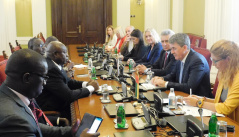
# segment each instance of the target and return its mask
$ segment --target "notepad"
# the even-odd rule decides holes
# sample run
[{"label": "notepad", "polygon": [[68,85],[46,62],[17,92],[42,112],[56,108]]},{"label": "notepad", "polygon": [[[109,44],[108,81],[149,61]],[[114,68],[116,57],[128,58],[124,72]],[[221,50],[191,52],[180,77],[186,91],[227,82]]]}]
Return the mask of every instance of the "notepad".
[{"label": "notepad", "polygon": [[[180,110],[181,108],[184,112],[185,110],[185,115],[191,115],[195,117],[200,117],[198,110],[199,108],[198,107],[186,106],[180,106]],[[212,111],[207,109],[203,109],[203,116],[206,117],[210,117],[212,115]],[[216,113],[216,116],[222,117],[226,117],[222,114]]]}]

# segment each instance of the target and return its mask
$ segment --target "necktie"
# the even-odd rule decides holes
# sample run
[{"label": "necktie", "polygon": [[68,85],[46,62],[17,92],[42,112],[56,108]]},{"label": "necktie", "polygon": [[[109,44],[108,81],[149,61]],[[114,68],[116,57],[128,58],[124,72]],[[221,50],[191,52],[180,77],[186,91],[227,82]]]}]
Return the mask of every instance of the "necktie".
[{"label": "necktie", "polygon": [[183,82],[182,81],[182,77],[183,73],[184,64],[185,63],[181,62],[180,72],[179,79],[179,83]]},{"label": "necktie", "polygon": [[38,119],[43,116],[44,119],[48,125],[53,126],[49,119],[48,119],[41,109],[36,108],[33,100],[31,100],[29,106],[29,107],[31,110],[35,118],[37,125],[38,123]]},{"label": "necktie", "polygon": [[168,53],[169,52],[166,52],[165,55],[164,63],[163,67],[164,69],[166,64]]},{"label": "necktie", "polygon": [[38,126],[38,119],[35,105],[33,101],[31,99],[29,106],[29,107],[31,110],[35,118],[35,120]]}]

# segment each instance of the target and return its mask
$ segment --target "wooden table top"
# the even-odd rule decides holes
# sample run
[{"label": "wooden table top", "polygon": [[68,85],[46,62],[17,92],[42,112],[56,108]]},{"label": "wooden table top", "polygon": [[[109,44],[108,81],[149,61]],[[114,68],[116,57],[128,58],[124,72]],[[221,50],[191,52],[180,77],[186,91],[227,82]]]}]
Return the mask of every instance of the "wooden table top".
[{"label": "wooden table top", "polygon": [[[130,131],[135,131],[135,130],[131,123],[131,118],[133,117],[126,117],[129,128],[127,129],[115,129],[113,119],[115,118],[110,118],[105,111],[103,105],[105,105],[101,103],[100,98],[101,96],[94,94],[91,95],[91,96],[84,98],[78,100],[73,103],[79,108],[74,108],[77,110],[74,110],[80,113],[75,115],[76,118],[81,119],[86,112],[87,112],[96,116],[104,118],[103,119],[103,121],[98,131],[101,135],[100,136],[106,137],[111,136],[109,137],[113,137],[113,133],[117,132]],[[235,133],[229,132],[227,134],[228,137],[234,137],[239,136],[239,131],[236,129],[239,129],[239,124],[236,122],[227,117],[218,117],[218,120],[228,121],[227,122],[228,125],[234,125],[235,127]],[[78,45],[71,45],[70,44],[69,49],[71,60],[77,64],[83,62],[82,57],[79,57],[77,53],[76,46],[80,46]],[[75,79],[77,80],[84,81],[88,81],[90,77],[77,77],[78,74],[88,74],[88,70],[86,69],[75,69]],[[106,84],[113,86],[121,86],[120,83],[114,80],[103,80],[98,77],[98,81],[99,85]],[[184,97],[189,95],[187,94],[176,90],[175,94],[178,95],[184,96]],[[208,125],[208,124],[210,117],[203,117],[203,119],[204,123]],[[116,104],[111,94],[110,96],[111,104]],[[171,130],[167,125],[166,129],[167,131]],[[157,131],[158,133],[160,129],[161,128],[157,127]],[[167,134],[164,132],[160,132],[161,133],[165,135]],[[145,79],[145,76],[142,76],[142,79]],[[170,91],[166,91],[167,95]],[[147,91],[150,92],[154,92],[152,91]],[[198,119],[200,120],[199,116]]]}]

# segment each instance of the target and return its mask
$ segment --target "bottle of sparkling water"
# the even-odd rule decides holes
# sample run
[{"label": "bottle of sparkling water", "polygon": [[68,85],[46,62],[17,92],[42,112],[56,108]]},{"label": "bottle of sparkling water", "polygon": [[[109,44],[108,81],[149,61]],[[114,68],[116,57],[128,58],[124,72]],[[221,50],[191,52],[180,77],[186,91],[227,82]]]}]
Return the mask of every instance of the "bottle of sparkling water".
[{"label": "bottle of sparkling water", "polygon": [[116,47],[114,52],[116,53],[114,54],[117,54],[118,50]]},{"label": "bottle of sparkling water", "polygon": [[210,119],[209,122],[209,135],[208,133],[209,137],[217,137],[218,133],[217,128],[217,120],[218,122],[216,115],[215,111],[214,113],[213,111]]},{"label": "bottle of sparkling water", "polygon": [[117,116],[117,124],[118,128],[124,128],[126,123],[125,115],[124,104],[122,103],[118,103]]},{"label": "bottle of sparkling water", "polygon": [[96,70],[94,66],[93,66],[91,70],[91,79],[96,80]]},{"label": "bottle of sparkling water", "polygon": [[172,109],[176,108],[176,97],[174,92],[174,88],[170,88],[170,92],[168,96],[169,101],[168,106],[168,107]]},{"label": "bottle of sparkling water", "polygon": [[88,63],[88,54],[86,53],[84,53],[84,62],[87,63]]}]

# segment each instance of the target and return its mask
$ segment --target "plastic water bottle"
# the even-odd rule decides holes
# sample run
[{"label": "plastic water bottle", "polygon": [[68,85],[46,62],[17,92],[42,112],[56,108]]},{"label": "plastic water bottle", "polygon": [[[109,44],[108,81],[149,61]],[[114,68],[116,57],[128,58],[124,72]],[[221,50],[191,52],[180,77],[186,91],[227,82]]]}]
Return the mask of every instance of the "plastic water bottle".
[{"label": "plastic water bottle", "polygon": [[117,116],[117,124],[118,128],[124,128],[125,126],[126,121],[125,116],[124,104],[122,103],[118,103]]},{"label": "plastic water bottle", "polygon": [[94,66],[93,66],[91,70],[91,79],[96,80],[96,70]]},{"label": "plastic water bottle", "polygon": [[216,115],[215,111],[214,113],[213,111],[210,119],[209,122],[209,135],[208,133],[209,137],[216,137],[218,135],[217,126],[217,120],[218,122]]},{"label": "plastic water bottle", "polygon": [[174,92],[174,88],[170,88],[170,92],[168,96],[169,101],[168,106],[168,107],[172,109],[176,108],[176,97]]},{"label": "plastic water bottle", "polygon": [[132,59],[130,59],[129,66],[129,72],[133,71],[133,66],[134,64]]},{"label": "plastic water bottle", "polygon": [[92,60],[90,57],[88,60],[88,68],[91,69],[93,65]]},{"label": "plastic water bottle", "polygon": [[84,53],[84,62],[87,63],[88,61],[88,54],[86,53]]}]

